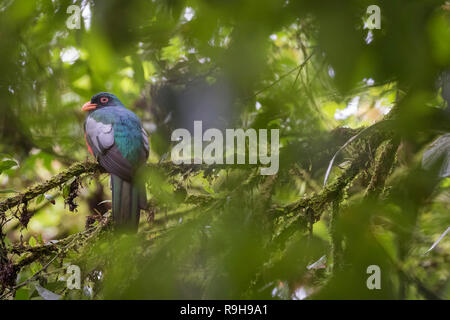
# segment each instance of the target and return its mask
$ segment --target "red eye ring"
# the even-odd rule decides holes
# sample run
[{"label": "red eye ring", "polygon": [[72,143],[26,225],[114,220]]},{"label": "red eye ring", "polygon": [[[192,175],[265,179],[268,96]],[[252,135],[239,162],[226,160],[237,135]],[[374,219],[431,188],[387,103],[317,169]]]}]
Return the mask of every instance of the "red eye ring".
[{"label": "red eye ring", "polygon": [[101,103],[103,104],[107,103],[109,99],[106,97],[101,97],[100,100]]}]

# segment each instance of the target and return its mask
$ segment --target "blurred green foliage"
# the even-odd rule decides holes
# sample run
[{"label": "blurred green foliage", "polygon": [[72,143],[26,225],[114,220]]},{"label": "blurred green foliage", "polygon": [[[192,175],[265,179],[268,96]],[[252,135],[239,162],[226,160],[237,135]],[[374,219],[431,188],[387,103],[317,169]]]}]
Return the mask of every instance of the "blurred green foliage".
[{"label": "blurred green foliage", "polygon": [[[192,0],[83,1],[45,0],[32,1],[0,0],[0,202],[34,184],[44,181],[74,162],[87,159],[82,127],[81,105],[97,92],[110,91],[140,116],[150,136],[152,164],[168,157],[172,129],[192,126],[192,120],[203,120],[210,128],[280,128],[280,171],[274,177],[260,177],[258,169],[250,166],[171,174],[162,167],[144,172],[150,204],[149,214],[142,217],[138,236],[101,233],[93,239],[81,238],[43,272],[39,271],[53,256],[47,252],[31,264],[24,264],[14,281],[16,285],[40,272],[38,277],[14,291],[16,299],[40,299],[35,283],[68,299],[137,298],[257,298],[262,299],[329,298],[387,299],[450,298],[450,245],[447,235],[433,251],[423,254],[449,225],[450,184],[448,178],[437,179],[438,167],[425,171],[420,166],[421,153],[434,138],[449,128],[447,80],[438,80],[450,67],[450,3],[436,0],[343,1],[265,0],[220,1]],[[7,221],[2,220],[1,272],[6,275],[25,258],[14,253],[12,247],[41,248],[49,241],[84,232],[86,217],[108,212],[109,180],[104,174],[83,178],[75,212],[70,212],[66,202],[73,179],[59,188],[24,205],[32,215],[27,228],[14,217],[24,206],[6,212]],[[395,119],[382,143],[364,137],[349,145],[337,158],[326,187],[321,187],[327,167],[336,150],[363,128],[387,117]],[[82,273],[82,290],[68,290],[61,278],[69,264],[79,265]],[[364,28],[367,6],[374,4],[381,7],[381,30]],[[381,290],[367,290],[367,266],[381,266]],[[80,7],[80,29],[67,28],[68,7],[74,4]],[[384,170],[376,170],[378,163],[388,171],[380,176],[382,192],[375,197],[368,196],[372,181]],[[388,143],[396,145],[392,163],[383,160],[382,152]],[[314,198],[307,206],[287,210],[296,200]],[[4,276],[0,293],[10,291]],[[339,184],[341,174],[348,174],[344,184]],[[325,255],[325,262],[308,268]]]}]

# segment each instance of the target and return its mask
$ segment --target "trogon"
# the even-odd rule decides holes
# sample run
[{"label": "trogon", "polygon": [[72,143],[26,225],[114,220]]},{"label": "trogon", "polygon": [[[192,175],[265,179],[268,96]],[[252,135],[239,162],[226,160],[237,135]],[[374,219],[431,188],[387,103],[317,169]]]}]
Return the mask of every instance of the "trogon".
[{"label": "trogon", "polygon": [[146,196],[145,185],[136,180],[136,173],[145,163],[149,154],[148,136],[144,129],[138,116],[126,108],[114,94],[102,92],[95,95],[83,105],[82,110],[88,113],[84,126],[86,144],[90,153],[96,158],[99,163],[111,176],[112,200],[112,211],[113,221],[116,228],[137,231],[141,209],[145,209],[146,203]]}]

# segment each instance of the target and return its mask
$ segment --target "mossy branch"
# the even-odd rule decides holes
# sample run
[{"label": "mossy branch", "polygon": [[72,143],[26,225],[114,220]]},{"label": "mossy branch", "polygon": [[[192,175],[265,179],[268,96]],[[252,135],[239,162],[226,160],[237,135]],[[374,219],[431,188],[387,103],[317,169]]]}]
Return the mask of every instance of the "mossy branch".
[{"label": "mossy branch", "polygon": [[4,215],[7,210],[12,208],[22,203],[27,202],[44,193],[50,190],[63,184],[72,178],[80,176],[84,174],[89,173],[100,172],[101,168],[99,165],[93,162],[79,162],[74,164],[67,169],[58,174],[52,178],[48,180],[43,183],[36,185],[30,188],[24,192],[12,197],[8,198],[0,203],[0,215]]},{"label": "mossy branch", "polygon": [[366,191],[366,198],[377,198],[382,192],[384,188],[386,179],[389,175],[394,163],[397,150],[399,146],[399,140],[397,136],[386,143],[386,144],[381,147],[382,149],[381,154],[378,160],[374,166],[374,172],[372,176],[368,187]]},{"label": "mossy branch", "polygon": [[[72,178],[88,174],[101,173],[105,173],[104,169],[96,162],[88,161],[86,162],[79,162],[75,163],[65,170],[56,175],[50,179],[44,182],[31,187],[25,191],[0,202],[0,216],[4,215],[6,211],[22,203],[26,203],[40,195],[43,194],[52,189],[61,186]],[[176,165],[169,161],[158,163],[151,163],[147,164],[147,168],[157,168],[165,170],[170,177],[179,174],[190,174],[202,170],[206,170],[210,171],[214,169],[218,169],[225,168],[226,165],[203,165],[186,164]]]}]

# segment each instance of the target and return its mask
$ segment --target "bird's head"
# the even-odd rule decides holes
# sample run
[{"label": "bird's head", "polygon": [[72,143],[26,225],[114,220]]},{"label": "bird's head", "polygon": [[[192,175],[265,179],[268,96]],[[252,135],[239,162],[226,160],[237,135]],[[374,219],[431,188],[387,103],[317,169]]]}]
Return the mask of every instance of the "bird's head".
[{"label": "bird's head", "polygon": [[98,109],[109,106],[124,106],[120,100],[113,94],[106,92],[100,92],[92,97],[91,100],[85,103],[82,108],[83,111],[92,111],[96,109]]}]

